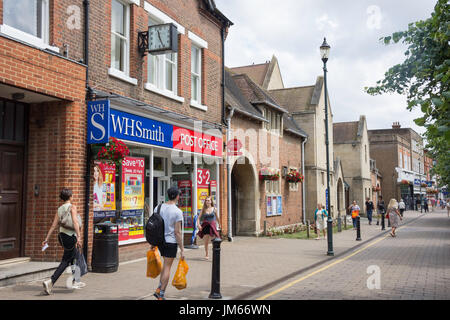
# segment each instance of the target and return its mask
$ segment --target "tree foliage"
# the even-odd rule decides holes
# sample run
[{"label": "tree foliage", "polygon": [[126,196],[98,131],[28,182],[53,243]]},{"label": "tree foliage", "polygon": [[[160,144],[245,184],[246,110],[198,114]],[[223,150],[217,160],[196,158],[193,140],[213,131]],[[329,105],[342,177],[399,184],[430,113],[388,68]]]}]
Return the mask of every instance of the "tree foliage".
[{"label": "tree foliage", "polygon": [[450,5],[447,0],[438,0],[431,17],[424,21],[419,21],[409,24],[407,31],[396,32],[391,35],[380,39],[385,44],[397,43],[401,41],[408,46],[405,52],[406,59],[401,63],[390,68],[385,74],[383,80],[378,81],[375,87],[365,88],[366,92],[372,95],[387,93],[397,93],[407,96],[407,108],[410,112],[414,108],[419,107],[423,114],[420,118],[414,120],[417,125],[426,128],[424,136],[427,142],[426,146],[436,163],[432,171],[439,176],[440,184],[450,186],[450,112],[449,108],[450,98],[450,73],[449,69],[450,63]]}]

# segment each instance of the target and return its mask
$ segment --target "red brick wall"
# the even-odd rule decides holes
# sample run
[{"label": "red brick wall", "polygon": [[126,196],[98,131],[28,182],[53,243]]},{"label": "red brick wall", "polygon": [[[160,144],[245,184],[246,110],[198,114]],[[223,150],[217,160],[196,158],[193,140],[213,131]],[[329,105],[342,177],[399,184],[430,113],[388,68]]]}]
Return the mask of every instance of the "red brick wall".
[{"label": "red brick wall", "polygon": [[[59,198],[59,192],[64,186],[72,189],[74,193],[74,203],[82,214],[84,209],[84,172],[86,119],[85,96],[85,67],[81,65],[60,57],[52,55],[8,39],[0,37],[0,82],[53,97],[64,99],[57,102],[50,102],[30,105],[29,112],[28,136],[26,196],[25,255],[37,260],[58,260],[62,252],[57,242],[56,231],[50,239],[49,248],[45,253],[41,253],[41,245],[52,222],[56,211],[61,202]],[[39,185],[40,191],[38,196],[34,195],[34,185]]]},{"label": "red brick wall", "polygon": [[[270,157],[279,157],[279,161],[278,168],[281,170],[283,166],[301,168],[301,138],[284,132],[283,136],[278,138],[279,148],[279,154],[270,151],[272,147],[270,135],[267,131],[262,130],[262,126],[260,122],[243,117],[236,113],[232,119],[231,127],[233,132],[239,129],[245,130],[250,129],[258,133],[258,143],[257,150],[258,154],[251,154],[256,163],[256,168],[258,176],[261,168],[270,165],[262,165],[259,158],[259,154],[261,146],[259,143],[259,135],[263,134],[267,136],[267,155]],[[258,186],[260,195],[259,204],[259,208],[261,213],[260,228],[262,231],[266,220],[268,228],[293,224],[302,222],[302,184],[299,184],[298,191],[289,191],[289,185],[284,178],[280,178],[281,183],[282,207],[282,215],[278,216],[266,217],[267,208],[266,201],[265,183],[258,180]],[[245,141],[241,140],[245,150],[252,151],[250,139],[245,139]]]}]

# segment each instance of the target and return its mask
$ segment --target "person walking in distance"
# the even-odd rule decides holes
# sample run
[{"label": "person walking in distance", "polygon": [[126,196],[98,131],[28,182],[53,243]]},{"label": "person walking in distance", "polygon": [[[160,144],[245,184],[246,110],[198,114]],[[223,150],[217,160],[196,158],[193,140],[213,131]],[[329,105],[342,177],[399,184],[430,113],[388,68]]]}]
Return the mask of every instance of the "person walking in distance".
[{"label": "person walking in distance", "polygon": [[[386,211],[385,203],[382,197],[382,196],[379,197],[378,206],[378,215],[381,216],[381,219],[384,220],[384,216]],[[378,226],[378,221],[377,224]]]},{"label": "person walking in distance", "polygon": [[395,232],[398,227],[399,223],[399,219],[402,220],[402,218],[399,212],[398,208],[398,204],[396,200],[395,199],[391,199],[388,205],[387,213],[390,224],[392,229],[390,234],[392,237],[396,237],[396,236]]},{"label": "person walking in distance", "polygon": [[[204,238],[205,256],[204,260],[209,260],[208,249],[209,242],[217,238],[221,238],[217,230],[219,228],[218,223],[217,209],[215,207],[211,196],[209,196],[205,199],[202,210],[198,219],[197,220],[197,227],[199,231],[197,235],[202,239]],[[200,221],[203,223],[200,226]]]},{"label": "person walking in distance", "polygon": [[406,206],[403,200],[402,198],[398,204],[401,217],[403,217],[403,216]]},{"label": "person walking in distance", "polygon": [[428,198],[427,200],[426,196],[423,201],[424,201],[424,212],[429,212]]},{"label": "person walking in distance", "polygon": [[324,240],[326,237],[327,219],[328,215],[326,210],[325,210],[321,204],[318,204],[314,214],[315,225],[317,230],[317,235],[319,236],[315,239],[320,241],[320,232],[323,231]]},{"label": "person walking in distance", "polygon": [[366,199],[366,204],[365,202],[366,207],[367,217],[369,221],[369,225],[371,225],[372,221],[372,217],[374,206],[373,202],[372,201],[368,196]]},{"label": "person walking in distance", "polygon": [[352,216],[354,231],[357,227],[357,217],[359,216],[360,208],[357,204],[355,200],[354,200],[352,204],[349,208],[350,211]]},{"label": "person walking in distance", "polygon": [[[170,187],[167,192],[169,201],[166,203],[161,204],[160,215],[164,221],[165,237],[166,245],[158,248],[164,260],[159,285],[154,294],[155,297],[159,300],[165,300],[165,293],[170,276],[170,271],[174,260],[177,254],[177,243],[180,250],[180,258],[185,259],[184,252],[182,234],[182,230],[183,212],[176,206],[181,193],[177,187]],[[159,207],[156,207],[154,211],[156,213]]]},{"label": "person walking in distance", "polygon": [[[62,260],[60,264],[49,280],[44,281],[43,284],[44,290],[46,294],[50,295],[53,287],[55,283],[68,266],[72,266],[76,254],[77,244],[80,248],[82,244],[81,237],[81,218],[77,212],[76,206],[71,203],[73,197],[71,189],[63,189],[60,194],[60,199],[64,201],[64,204],[60,206],[55,214],[52,224],[42,245],[44,246],[48,245],[49,238],[55,229],[60,225],[58,237],[59,242],[64,250]],[[85,284],[81,282],[74,282],[73,274],[76,270],[72,269],[72,275],[68,280],[67,284],[69,288],[79,289],[85,286]],[[70,215],[73,222],[73,230],[66,226],[61,225],[61,221],[65,215]]]}]

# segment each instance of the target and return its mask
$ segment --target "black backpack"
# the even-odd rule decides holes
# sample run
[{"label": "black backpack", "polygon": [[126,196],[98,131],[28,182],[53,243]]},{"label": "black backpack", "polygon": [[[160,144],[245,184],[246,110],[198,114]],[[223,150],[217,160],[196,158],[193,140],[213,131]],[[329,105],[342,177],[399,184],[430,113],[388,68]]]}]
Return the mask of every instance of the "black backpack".
[{"label": "black backpack", "polygon": [[165,239],[165,232],[164,221],[160,214],[162,204],[160,204],[156,213],[149,217],[145,229],[145,233],[146,239],[149,244],[153,246],[163,247],[166,244]]}]

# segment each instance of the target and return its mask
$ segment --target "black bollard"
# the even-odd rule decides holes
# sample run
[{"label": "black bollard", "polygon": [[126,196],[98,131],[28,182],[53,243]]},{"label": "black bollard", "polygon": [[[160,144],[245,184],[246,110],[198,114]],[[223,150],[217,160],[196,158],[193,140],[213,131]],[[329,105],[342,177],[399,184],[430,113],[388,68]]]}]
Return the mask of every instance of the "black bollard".
[{"label": "black bollard", "polygon": [[380,230],[385,230],[385,213],[383,213],[385,212],[381,213],[381,223],[382,229]]},{"label": "black bollard", "polygon": [[357,236],[356,241],[361,241],[362,239],[361,240],[360,224],[360,218],[358,215],[356,223],[357,225]]},{"label": "black bollard", "polygon": [[310,223],[308,219],[306,223],[307,227],[307,231],[306,229],[307,233],[307,237],[309,240],[310,234]]},{"label": "black bollard", "polygon": [[334,256],[333,245],[333,233],[332,218],[329,216],[327,220],[327,232],[328,244],[328,248],[327,255],[330,256]]},{"label": "black bollard", "polygon": [[212,241],[213,245],[213,255],[212,268],[212,272],[211,291],[209,297],[211,299],[222,299],[222,296],[220,292],[220,251],[221,251],[220,247],[222,240],[218,238],[217,238]]}]

